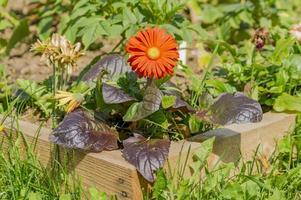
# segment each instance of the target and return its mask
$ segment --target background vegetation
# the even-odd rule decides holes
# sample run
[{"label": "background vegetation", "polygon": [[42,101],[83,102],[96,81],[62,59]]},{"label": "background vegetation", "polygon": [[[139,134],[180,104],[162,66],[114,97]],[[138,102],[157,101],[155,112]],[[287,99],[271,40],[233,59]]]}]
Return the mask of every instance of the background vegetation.
[{"label": "background vegetation", "polygon": [[[37,121],[33,116],[39,115],[38,119],[46,121],[53,116],[53,99],[51,99],[51,77],[47,76],[45,81],[34,81],[27,78],[16,80],[12,68],[7,68],[6,63],[19,57],[27,61],[35,57],[32,53],[28,54],[30,47],[37,39],[44,41],[55,33],[63,35],[72,43],[81,42],[87,54],[96,59],[105,52],[99,50],[106,49],[105,53],[114,52],[123,54],[125,42],[141,28],[154,25],[167,29],[179,43],[187,42],[188,62],[181,62],[176,71],[174,80],[184,95],[184,99],[194,108],[200,110],[197,114],[189,114],[176,123],[172,120],[174,116],[169,115],[162,111],[144,120],[145,129],[151,127],[150,132],[167,132],[169,124],[175,124],[174,134],[169,135],[174,139],[180,139],[212,128],[201,111],[205,110],[212,104],[214,98],[225,92],[233,93],[238,91],[255,100],[259,101],[264,110],[299,112],[301,108],[300,84],[301,76],[301,39],[292,34],[293,25],[299,23],[298,18],[301,13],[301,4],[299,0],[163,0],[106,0],[102,1],[90,0],[62,0],[28,1],[22,8],[13,8],[14,1],[0,0],[0,113],[8,114],[15,113],[23,116],[30,112],[30,119]],[[218,165],[216,169],[208,170],[206,162],[206,158],[212,149],[212,140],[206,141],[204,148],[197,153],[195,163],[191,166],[195,173],[194,177],[190,179],[183,177],[179,171],[172,174],[162,171],[158,172],[153,191],[149,194],[145,194],[146,199],[265,199],[273,200],[292,199],[301,199],[301,121],[298,119],[294,131],[278,143],[275,153],[270,159],[255,154],[253,160]],[[9,155],[1,147],[0,166],[0,199],[109,199],[105,194],[91,187],[88,192],[84,191],[76,175],[67,173],[63,166],[59,166],[55,172],[45,169],[37,160],[32,150],[33,146],[28,145],[25,156],[20,154],[20,145],[23,141],[21,134],[18,140],[10,140]],[[119,80],[116,84],[141,100],[141,94],[137,92],[137,78],[129,76]],[[83,85],[69,86],[72,93],[84,93],[88,89]],[[236,174],[229,173],[237,166],[242,166]],[[195,169],[203,169],[205,176],[198,180],[200,170]],[[0,133],[4,133],[0,125]],[[89,66],[90,59],[85,65]],[[172,100],[166,99],[167,104]],[[25,49],[21,54],[19,50]]]}]

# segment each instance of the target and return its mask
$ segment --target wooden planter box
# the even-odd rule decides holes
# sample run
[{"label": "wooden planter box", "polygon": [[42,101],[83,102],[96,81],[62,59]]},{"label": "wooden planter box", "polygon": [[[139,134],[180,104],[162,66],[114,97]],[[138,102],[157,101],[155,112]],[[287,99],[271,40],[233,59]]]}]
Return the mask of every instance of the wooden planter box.
[{"label": "wooden planter box", "polygon": [[[187,141],[172,142],[169,155],[169,161],[173,167],[174,163],[179,160],[183,161],[190,149],[190,163],[192,153],[196,151],[202,145],[201,142],[210,137],[216,136],[213,152],[209,159],[209,165],[218,159],[224,162],[230,162],[235,161],[242,156],[245,160],[251,158],[255,150],[258,148],[260,153],[269,156],[273,151],[276,145],[276,141],[284,136],[292,129],[295,122],[295,114],[275,113],[268,112],[264,114],[263,120],[259,123],[254,123],[238,125],[234,124],[199,135],[194,136]],[[76,172],[80,177],[85,187],[95,186],[96,188],[109,194],[115,195],[120,199],[131,199],[138,200],[143,199],[143,194],[142,189],[146,183],[140,175],[139,175],[134,166],[125,161],[121,154],[120,150],[110,151],[111,152],[91,153],[85,154],[81,152],[77,153],[74,159],[74,168]],[[22,131],[26,138],[28,143],[37,142],[35,150],[41,163],[47,166],[51,161],[51,145],[48,139],[51,130],[46,128],[41,128],[38,139],[36,139],[36,134],[40,128],[37,125],[23,121],[14,122],[8,118],[5,123],[6,130],[18,126],[18,130]],[[4,147],[8,144],[3,133],[2,138]],[[185,173],[189,176],[189,170]]]}]

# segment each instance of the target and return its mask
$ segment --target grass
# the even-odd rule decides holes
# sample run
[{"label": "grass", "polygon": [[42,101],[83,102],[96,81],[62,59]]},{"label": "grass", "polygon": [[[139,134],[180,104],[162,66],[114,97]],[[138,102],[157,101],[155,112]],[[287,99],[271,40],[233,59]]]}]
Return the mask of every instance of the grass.
[{"label": "grass", "polygon": [[[274,155],[268,159],[257,154],[254,155],[254,159],[250,161],[224,164],[219,164],[215,169],[209,170],[205,161],[212,149],[213,140],[207,140],[204,144],[202,149],[194,156],[195,161],[191,167],[195,172],[193,177],[187,178],[182,175],[183,169],[179,169],[173,173],[168,173],[161,171],[158,172],[158,177],[151,194],[146,194],[144,199],[243,199],[247,200],[258,199],[278,200],[291,199],[297,200],[301,198],[301,120],[298,118],[294,131],[278,143],[278,145]],[[20,145],[24,142],[22,134],[19,134],[17,139],[9,139],[8,151],[1,144],[0,155],[0,199],[27,199],[31,200],[42,199],[58,199],[62,200],[77,199],[107,199],[106,195],[97,191],[95,188],[90,188],[88,192],[85,192],[78,178],[73,174],[68,174],[63,166],[57,165],[56,170],[42,166],[33,152],[34,144],[25,146],[26,151],[21,151]],[[235,170],[237,166],[240,166],[239,170],[234,173],[230,172]],[[201,176],[200,171],[204,174]]]},{"label": "grass", "polygon": [[274,200],[297,200],[301,199],[301,121],[299,116],[293,132],[283,139],[279,141],[274,154],[271,158],[267,158],[256,152],[252,160],[248,161],[240,161],[236,163],[219,164],[213,169],[209,169],[206,162],[207,157],[212,150],[213,140],[209,140],[205,141],[202,148],[194,157],[195,161],[190,167],[194,171],[194,175],[188,178],[183,176],[182,170],[166,173],[162,171],[158,172],[157,182],[155,183],[153,193],[146,198],[149,199],[190,199],[235,200],[259,200],[263,199]]},{"label": "grass", "polygon": [[58,171],[57,169],[58,174],[54,174],[52,168],[48,169],[41,165],[36,156],[33,152],[33,148],[31,146],[25,147],[26,151],[19,150],[23,141],[21,134],[16,140],[8,139],[9,143],[8,147],[9,153],[2,148],[0,158],[0,199],[59,199],[64,198],[77,199],[81,199],[82,195],[82,188],[79,182],[75,180],[75,178],[65,173],[62,167]]},{"label": "grass", "polygon": [[1,133],[7,135],[2,138],[0,148],[0,200],[5,199],[9,200],[16,199],[23,199],[34,200],[47,199],[52,200],[57,199],[62,200],[101,199],[107,199],[105,194],[97,191],[95,188],[89,188],[88,192],[84,190],[79,178],[75,174],[74,172],[66,171],[67,167],[63,166],[54,159],[52,164],[46,167],[41,164],[37,158],[36,154],[34,153],[35,143],[29,144],[26,141],[22,133],[18,132],[17,137],[11,137],[13,132],[2,131]]}]

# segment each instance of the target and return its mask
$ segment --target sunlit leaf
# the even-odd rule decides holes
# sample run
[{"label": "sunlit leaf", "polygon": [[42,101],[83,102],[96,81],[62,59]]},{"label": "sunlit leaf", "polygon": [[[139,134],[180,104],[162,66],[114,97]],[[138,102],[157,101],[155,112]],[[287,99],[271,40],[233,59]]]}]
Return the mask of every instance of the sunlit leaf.
[{"label": "sunlit leaf", "polygon": [[295,42],[293,38],[289,38],[287,39],[281,38],[283,39],[280,39],[276,42],[276,46],[274,51],[271,57],[271,60],[276,63],[280,63],[286,58],[290,55],[290,50],[293,46],[294,42]]},{"label": "sunlit leaf", "polygon": [[262,120],[263,113],[260,104],[256,101],[247,97],[242,93],[236,93],[233,94],[229,93],[222,93],[210,108],[212,114],[212,118],[213,122],[223,125],[235,123],[239,123],[258,122]]},{"label": "sunlit leaf", "polygon": [[136,99],[130,96],[122,90],[116,87],[109,85],[105,83],[103,83],[102,86],[102,91],[104,102],[108,104],[115,104],[122,103],[135,100]]},{"label": "sunlit leaf", "polygon": [[274,104],[273,107],[274,110],[279,112],[288,111],[296,111],[301,112],[301,97],[297,96],[293,96],[286,93],[284,93],[281,95],[276,99]]},{"label": "sunlit leaf", "polygon": [[191,183],[199,181],[201,177],[202,171],[206,164],[207,164],[207,160],[210,155],[212,152],[215,139],[215,137],[213,137],[206,140],[195,150],[194,149],[193,157],[192,157],[194,162],[190,165],[189,166],[192,173],[192,177],[189,180]]},{"label": "sunlit leaf", "polygon": [[111,54],[113,55],[108,55],[102,58],[96,63],[92,66],[90,70],[86,71],[88,72],[83,76],[81,80],[87,82],[95,80],[98,77],[104,73],[108,73],[110,79],[114,77],[131,71],[131,69],[126,62],[124,57],[120,55],[116,54]]},{"label": "sunlit leaf", "polygon": [[24,20],[20,21],[18,25],[19,26],[16,26],[12,34],[12,35],[9,40],[6,49],[6,53],[9,54],[12,48],[14,48],[16,44],[22,40],[29,35],[29,27],[28,22],[25,18]]},{"label": "sunlit leaf", "polygon": [[53,132],[53,134],[49,136],[50,141],[54,143],[62,146],[68,148],[73,148],[86,150],[99,152],[105,150],[113,150],[118,148],[117,141],[117,134],[107,125],[101,122],[97,122],[94,118],[87,113],[80,109],[78,109],[68,114],[67,114],[63,120]]},{"label": "sunlit leaf", "polygon": [[157,174],[156,179],[156,180],[154,184],[153,191],[153,196],[154,198],[160,200],[158,199],[162,199],[162,197],[161,196],[163,191],[167,189],[168,184],[168,180],[165,174],[164,170],[160,169],[162,170],[158,170],[156,176]]},{"label": "sunlit leaf", "polygon": [[174,105],[177,97],[176,96],[168,95],[164,95],[162,101],[162,107],[164,108],[168,108]]},{"label": "sunlit leaf", "polygon": [[156,84],[152,84],[146,88],[143,100],[142,102],[132,104],[123,118],[124,121],[136,121],[144,118],[159,110],[162,99],[162,94],[160,90],[154,85]]},{"label": "sunlit leaf", "polygon": [[129,138],[123,141],[124,148],[122,152],[124,157],[129,163],[133,164],[145,179],[151,182],[153,182],[155,179],[154,175],[155,171],[162,167],[163,167],[164,163],[168,156],[170,144],[170,141],[167,139],[147,139],[142,136],[138,134],[135,134],[134,137]]}]

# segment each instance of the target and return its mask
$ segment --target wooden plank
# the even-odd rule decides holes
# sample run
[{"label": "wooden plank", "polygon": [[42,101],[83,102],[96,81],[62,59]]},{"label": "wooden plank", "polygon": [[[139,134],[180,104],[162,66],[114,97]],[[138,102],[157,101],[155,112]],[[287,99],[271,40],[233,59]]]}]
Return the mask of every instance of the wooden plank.
[{"label": "wooden plank", "polygon": [[[93,186],[100,190],[105,192],[110,195],[116,195],[120,199],[131,199],[138,200],[143,199],[143,194],[142,189],[146,190],[148,189],[148,185],[137,171],[134,166],[128,163],[122,156],[120,150],[114,151],[106,151],[99,153],[84,153],[76,150],[76,156],[73,156],[72,162],[74,166],[71,166],[80,177],[83,184],[86,188]],[[38,138],[35,149],[38,158],[43,165],[50,166],[52,159],[52,146],[48,138],[51,130],[47,128],[41,128],[38,134],[39,126],[22,120],[14,120],[8,118],[5,123],[5,127],[8,129],[17,129],[23,133],[26,139],[29,144],[34,143],[37,135],[38,135]],[[169,160],[174,163],[179,157],[180,149],[183,156],[183,161],[190,147],[192,151],[200,146],[200,143],[183,141],[181,142],[172,142],[171,147]],[[14,134],[17,131],[13,131]],[[12,128],[17,127],[19,128]]]},{"label": "wooden plank", "polygon": [[[169,163],[173,170],[177,167],[182,167],[189,150],[191,155],[188,158],[188,163],[192,163],[192,153],[196,151],[201,146],[201,142],[210,137],[215,136],[216,140],[213,152],[208,161],[213,165],[216,161],[220,159],[224,162],[229,162],[237,160],[242,155],[246,159],[250,157],[260,143],[263,151],[269,155],[274,148],[275,141],[284,136],[294,123],[295,115],[279,113],[265,113],[262,122],[254,124],[232,125],[195,136],[189,139],[189,141],[172,142],[169,155]],[[143,193],[141,188],[147,189],[147,184],[137,172],[134,166],[125,161],[121,154],[120,150],[114,151],[107,151],[99,153],[90,153],[86,154],[82,152],[76,151],[73,162],[73,167],[77,174],[80,176],[85,187],[89,187],[94,186],[100,190],[113,195],[117,195],[118,199],[131,199],[138,200],[143,199]],[[51,162],[51,152],[52,146],[47,138],[52,130],[45,128],[41,128],[36,147],[36,152],[40,161],[46,166]],[[25,135],[29,143],[34,143],[37,131],[39,127],[31,123],[19,120],[18,123],[19,130]],[[5,126],[8,128],[18,126],[11,119],[6,121]],[[190,171],[186,167],[185,175],[190,176]]]},{"label": "wooden plank", "polygon": [[[112,195],[116,195],[120,199],[135,199],[139,200],[144,198],[141,189],[140,178],[134,166],[133,166],[123,159],[119,150],[115,151],[107,151],[100,153],[90,153],[86,154],[82,152],[78,152],[74,158],[73,162],[75,171],[81,178],[83,185],[88,188],[89,187],[94,186],[100,190]],[[43,165],[50,165],[52,155],[51,150],[53,145],[49,142],[48,137],[52,130],[43,127],[40,131],[39,138],[36,144],[36,149],[37,156]],[[19,120],[18,123],[18,130],[22,131],[26,138],[28,143],[33,143],[36,137],[36,133],[39,128],[38,126],[31,123]],[[10,119],[8,119],[4,125],[9,129],[13,126],[17,127],[17,122]]]},{"label": "wooden plank", "polygon": [[214,145],[213,152],[216,155],[220,158],[222,162],[234,162],[238,160],[242,156],[246,160],[251,159],[254,154],[256,149],[258,148],[258,153],[266,156],[270,156],[273,152],[275,148],[277,141],[286,135],[293,129],[295,122],[296,114],[279,113],[275,113],[269,112],[265,113],[262,121],[258,123],[236,124],[229,125],[222,128],[217,129],[198,135],[189,138],[189,141],[201,142],[211,137],[215,136],[216,140]]}]

